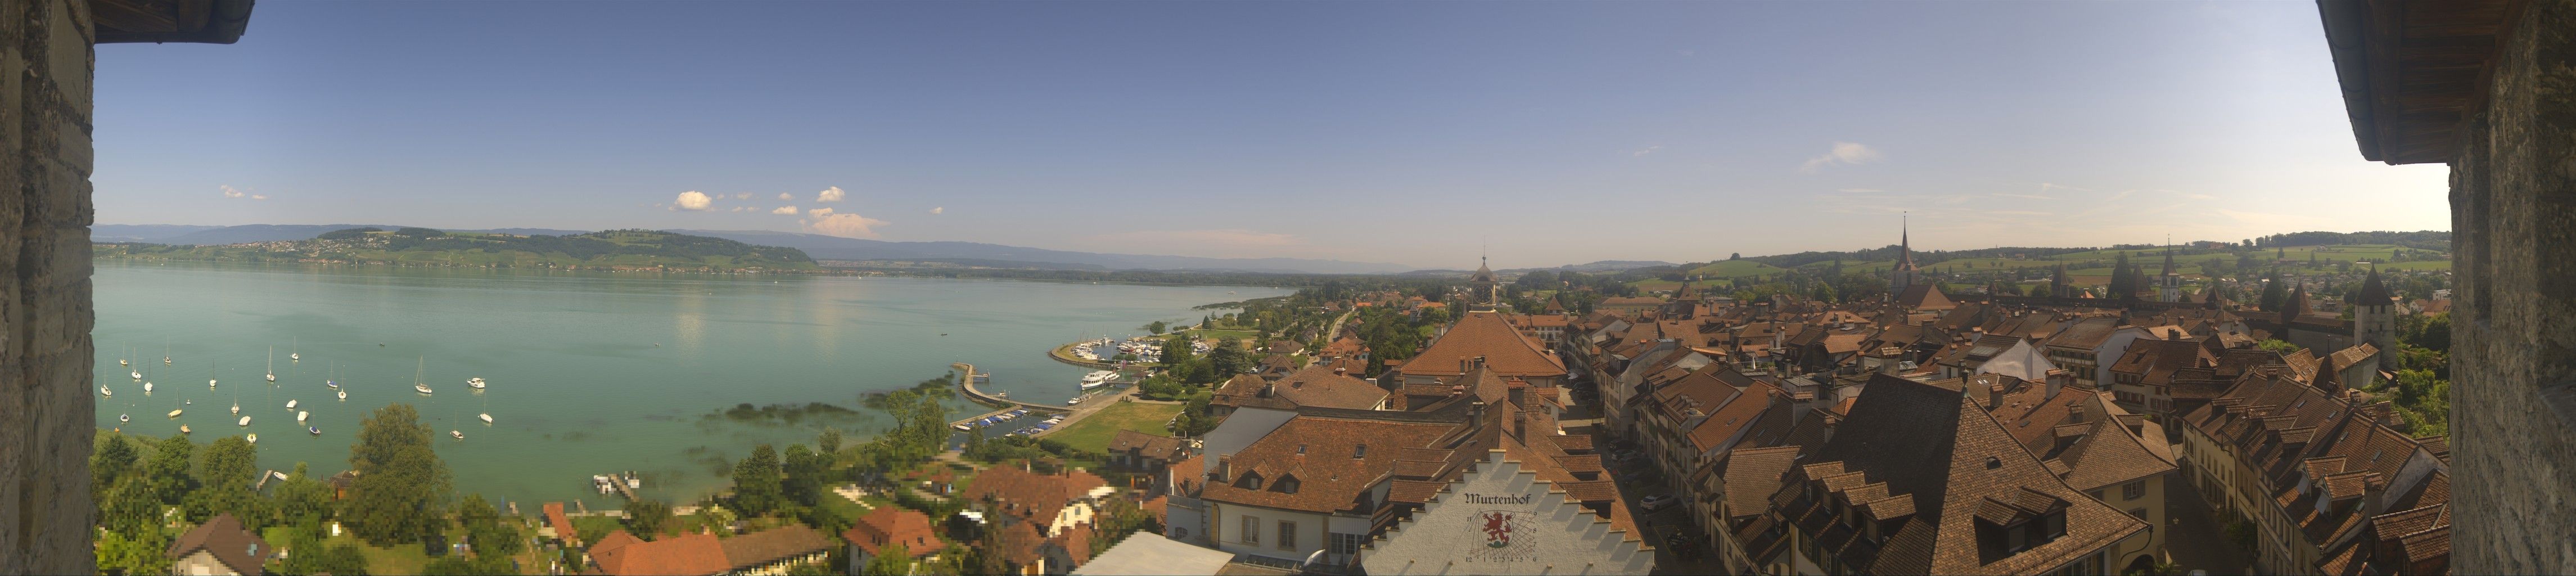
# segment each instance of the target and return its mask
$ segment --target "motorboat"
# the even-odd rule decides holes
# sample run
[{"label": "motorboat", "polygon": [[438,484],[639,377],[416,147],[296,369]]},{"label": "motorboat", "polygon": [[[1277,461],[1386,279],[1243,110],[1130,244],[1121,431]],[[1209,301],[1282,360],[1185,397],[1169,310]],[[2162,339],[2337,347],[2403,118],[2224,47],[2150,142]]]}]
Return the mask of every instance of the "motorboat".
[{"label": "motorboat", "polygon": [[970,431],[974,428],[969,424],[960,423],[953,426],[954,429],[961,431]]},{"label": "motorboat", "polygon": [[487,413],[482,413],[478,415],[479,419],[488,425],[494,423],[493,418]]},{"label": "motorboat", "polygon": [[1075,397],[1070,399],[1065,403],[1068,405],[1078,405],[1082,401],[1082,397]]},{"label": "motorboat", "polygon": [[486,381],[480,377],[472,377],[467,382],[469,386],[475,389],[486,389]]},{"label": "motorboat", "polygon": [[191,428],[187,425],[183,424],[180,428],[180,432],[183,434],[191,434],[192,432]]},{"label": "motorboat", "polygon": [[237,426],[242,426],[246,427],[252,420],[252,417],[248,416],[243,416],[237,421]]},{"label": "motorboat", "polygon": [[108,396],[112,397],[113,393],[111,389],[104,385],[100,386],[100,391],[103,396]]},{"label": "motorboat", "polygon": [[297,421],[302,422],[307,421],[309,417],[309,411],[298,411],[297,416]]},{"label": "motorboat", "polygon": [[130,422],[130,418],[128,415],[120,414],[119,419],[120,423],[126,422]]},{"label": "motorboat", "polygon": [[465,436],[458,430],[451,430],[451,436],[458,440],[462,440]]},{"label": "motorboat", "polygon": [[174,409],[167,414],[168,417],[175,418],[181,415],[184,409]]},{"label": "motorboat", "polygon": [[299,402],[298,400],[291,400],[284,406],[288,409],[291,410],[296,408]]}]

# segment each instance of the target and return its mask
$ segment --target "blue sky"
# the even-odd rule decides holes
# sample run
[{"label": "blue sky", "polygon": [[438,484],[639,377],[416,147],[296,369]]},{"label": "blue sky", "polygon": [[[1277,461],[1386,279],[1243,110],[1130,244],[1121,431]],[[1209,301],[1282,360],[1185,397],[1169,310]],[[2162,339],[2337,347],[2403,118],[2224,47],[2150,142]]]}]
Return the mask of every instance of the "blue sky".
[{"label": "blue sky", "polygon": [[1546,266],[1603,259],[1692,260],[1893,243],[1898,211],[1912,212],[1915,246],[1929,249],[2230,239],[2301,230],[2447,229],[2446,167],[2371,164],[2356,152],[2313,3],[1446,2],[1320,3],[343,2],[264,1],[238,45],[103,45],[97,50],[97,222],[110,224],[383,223],[448,227],[772,229],[896,240],[963,240],[1078,250],[1230,257],[1291,256],[1460,267],[1488,249],[1497,267]]}]

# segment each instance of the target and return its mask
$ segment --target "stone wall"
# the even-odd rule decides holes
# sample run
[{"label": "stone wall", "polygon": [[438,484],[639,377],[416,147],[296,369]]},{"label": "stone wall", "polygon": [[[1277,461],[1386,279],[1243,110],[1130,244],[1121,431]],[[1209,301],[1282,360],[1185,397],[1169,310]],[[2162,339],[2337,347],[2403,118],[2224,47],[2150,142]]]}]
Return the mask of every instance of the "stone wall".
[{"label": "stone wall", "polygon": [[0,573],[94,573],[90,544],[94,521],[86,462],[94,436],[92,382],[90,221],[92,29],[88,3],[82,0],[0,0]]},{"label": "stone wall", "polygon": [[2452,193],[2456,283],[2455,289],[2452,412],[2455,500],[2454,569],[2460,573],[2565,573],[2576,570],[2576,328],[2568,323],[2576,320],[2576,0],[2542,0],[2529,3],[2498,61],[2486,111],[2465,124],[2463,148],[2453,164]]}]

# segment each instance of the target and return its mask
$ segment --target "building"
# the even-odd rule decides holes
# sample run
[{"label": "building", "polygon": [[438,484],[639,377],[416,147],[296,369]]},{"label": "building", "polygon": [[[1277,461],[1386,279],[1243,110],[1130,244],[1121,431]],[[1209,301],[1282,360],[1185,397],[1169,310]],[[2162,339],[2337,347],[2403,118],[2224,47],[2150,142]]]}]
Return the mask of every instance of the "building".
[{"label": "building", "polygon": [[2165,251],[2162,269],[2157,286],[2158,302],[2174,303],[2185,302],[2181,284],[2181,276],[2175,263],[2175,255],[2172,247],[2168,246]]},{"label": "building", "polygon": [[788,526],[725,538],[705,533],[685,534],[652,541],[644,541],[623,530],[612,532],[590,548],[588,552],[599,573],[613,575],[689,575],[732,574],[755,576],[778,576],[800,567],[824,563],[834,545],[831,539],[812,529],[801,525]]},{"label": "building", "polygon": [[1910,225],[1901,223],[1901,231],[1898,258],[1890,273],[1887,295],[1892,298],[1902,295],[1919,282],[1919,270],[1911,258],[1910,243]]},{"label": "building", "polygon": [[1585,503],[1571,498],[1569,489],[1500,449],[1493,449],[1456,479],[1442,485],[1421,508],[1369,543],[1360,560],[1368,574],[1384,576],[1419,574],[1646,574],[1656,566],[1653,549],[1633,539],[1618,542],[1609,521],[1596,515]]},{"label": "building", "polygon": [[[1161,472],[1186,452],[1181,441],[1175,438],[1122,429],[1115,434],[1106,448],[1109,465],[1116,469],[1160,477]],[[1160,493],[1162,489],[1158,488],[1154,492]]]},{"label": "building", "polygon": [[1401,385],[1434,384],[1465,374],[1479,357],[1503,378],[1524,380],[1535,385],[1561,386],[1567,372],[1563,364],[1536,341],[1524,336],[1498,313],[1483,311],[1469,313],[1460,318],[1415,357],[1400,366]]},{"label": "building", "polygon": [[[2396,335],[2395,318],[2397,314],[2395,298],[2387,288],[2373,265],[2366,276],[2361,291],[2351,303],[2353,315],[2353,344],[2372,346],[2375,353],[2388,354],[2397,350],[2395,340]],[[2394,364],[2381,360],[2373,365]],[[2381,356],[2383,360],[2394,356]]]},{"label": "building", "polygon": [[2070,487],[2055,470],[2018,445],[2006,427],[1961,389],[1897,379],[1876,380],[1851,408],[1847,419],[1816,453],[1791,469],[1771,499],[1772,512],[1736,532],[1750,559],[1766,574],[2113,574],[2111,549],[2149,528],[2148,524]]},{"label": "building", "polygon": [[912,510],[889,506],[875,508],[857,519],[841,536],[848,546],[846,573],[857,574],[871,560],[892,546],[900,546],[906,555],[916,562],[937,555],[945,546],[927,515]]},{"label": "building", "polygon": [[2167,521],[2165,482],[2179,469],[2165,432],[2156,421],[2125,411],[2108,392],[2088,389],[2061,375],[2056,383],[1989,374],[1964,381],[1961,387],[1986,408],[2012,437],[2070,487],[2147,523],[2151,528],[2111,546],[2104,553],[2115,573],[2124,573],[2150,570],[2164,551]]},{"label": "building", "polygon": [[1500,304],[1499,284],[1494,273],[1485,262],[1485,258],[1480,256],[1480,264],[1478,269],[1470,275],[1468,281],[1470,285],[1469,308],[1470,312],[1494,312]]},{"label": "building", "polygon": [[2146,330],[2126,324],[2121,318],[2101,317],[2087,317],[2062,325],[2054,333],[2047,335],[2044,349],[2052,364],[2073,374],[2079,383],[2091,388],[2103,389],[2102,381],[2111,380],[2110,366],[2118,361],[2132,341],[2150,337]]},{"label": "building", "polygon": [[1070,573],[1079,576],[1213,576],[1226,569],[1234,555],[1212,549],[1175,541],[1156,534],[1138,532],[1130,535],[1081,566],[1073,569]]},{"label": "building", "polygon": [[582,548],[583,544],[577,531],[567,517],[564,506],[561,502],[547,502],[542,507],[542,512],[547,522],[540,530],[552,532],[549,534],[540,534],[558,540],[563,546],[571,548]]},{"label": "building", "polygon": [[1296,415],[1239,450],[1221,451],[1212,445],[1206,456],[1212,459],[1198,497],[1205,505],[1207,541],[1221,551],[1299,562],[1330,547],[1325,561],[1336,566],[1350,561],[1362,539],[1375,532],[1385,512],[1398,458],[1407,449],[1427,448],[1457,428],[1456,424],[1430,421],[1421,422],[1307,415]]},{"label": "building", "polygon": [[[2449,565],[2450,446],[2446,438],[2413,438],[2395,427],[2402,423],[2385,403],[2361,403],[2350,391],[2329,391],[2301,381],[2297,369],[2284,365],[2260,369],[2185,417],[2184,452],[2190,479],[2214,508],[2257,528],[2256,567],[2268,573],[2395,573],[2402,569]],[[2436,515],[2418,509],[2441,505]]]},{"label": "building", "polygon": [[216,516],[184,533],[165,551],[164,556],[172,560],[171,571],[175,574],[200,575],[260,575],[265,573],[264,563],[277,552],[261,538],[247,531],[236,517],[226,513]]}]

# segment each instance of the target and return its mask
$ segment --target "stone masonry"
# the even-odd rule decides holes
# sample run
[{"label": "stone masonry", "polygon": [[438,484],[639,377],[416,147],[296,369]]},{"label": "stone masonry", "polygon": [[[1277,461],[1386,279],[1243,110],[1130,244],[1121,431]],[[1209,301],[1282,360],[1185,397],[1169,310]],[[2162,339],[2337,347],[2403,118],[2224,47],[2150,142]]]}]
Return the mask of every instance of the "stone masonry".
[{"label": "stone masonry", "polygon": [[94,435],[92,381],[91,223],[93,26],[88,3],[81,0],[0,0],[0,148],[0,259],[0,573],[94,573],[90,544],[94,522],[86,463]]},{"label": "stone masonry", "polygon": [[2562,573],[2576,568],[2576,324],[2576,224],[2576,0],[2542,0],[2529,3],[2497,61],[2485,111],[2466,122],[2462,148],[2452,165],[2455,288],[2452,410],[2455,456],[2455,569],[2461,573]]}]

